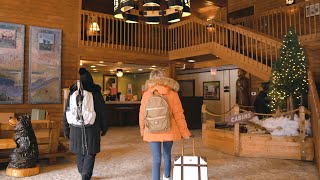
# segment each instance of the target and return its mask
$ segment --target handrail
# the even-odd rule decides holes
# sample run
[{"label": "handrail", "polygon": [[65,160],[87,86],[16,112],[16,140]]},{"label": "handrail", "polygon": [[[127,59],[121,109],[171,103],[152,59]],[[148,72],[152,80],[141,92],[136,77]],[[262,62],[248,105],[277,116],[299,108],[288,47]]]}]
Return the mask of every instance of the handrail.
[{"label": "handrail", "polygon": [[[318,17],[320,14],[316,10],[315,5],[319,3],[320,0],[311,0],[292,5],[271,10],[259,15],[254,15],[246,17],[235,19],[231,19],[230,22],[232,24],[237,24],[254,29],[274,37],[280,39],[287,33],[289,27],[294,27],[296,34],[300,36],[304,36],[303,40],[304,39],[310,39],[319,36],[320,32],[319,27]],[[314,11],[310,11],[311,8]]]},{"label": "handrail", "polygon": [[314,139],[315,147],[315,156],[317,164],[318,172],[320,169],[320,132],[319,134],[320,126],[320,105],[319,96],[316,87],[314,79],[311,71],[309,69],[308,74],[309,84],[308,82],[309,88],[308,101],[310,110],[311,112],[311,116],[312,130]]}]

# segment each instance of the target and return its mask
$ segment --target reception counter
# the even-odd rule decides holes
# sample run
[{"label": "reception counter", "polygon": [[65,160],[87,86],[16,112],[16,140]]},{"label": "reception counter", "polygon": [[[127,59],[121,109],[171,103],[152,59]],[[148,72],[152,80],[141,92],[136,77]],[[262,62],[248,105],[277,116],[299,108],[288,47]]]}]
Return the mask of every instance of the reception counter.
[{"label": "reception counter", "polygon": [[140,101],[107,101],[106,100],[105,105],[107,116],[107,120],[108,126],[131,126],[138,125],[139,123],[139,119]]}]

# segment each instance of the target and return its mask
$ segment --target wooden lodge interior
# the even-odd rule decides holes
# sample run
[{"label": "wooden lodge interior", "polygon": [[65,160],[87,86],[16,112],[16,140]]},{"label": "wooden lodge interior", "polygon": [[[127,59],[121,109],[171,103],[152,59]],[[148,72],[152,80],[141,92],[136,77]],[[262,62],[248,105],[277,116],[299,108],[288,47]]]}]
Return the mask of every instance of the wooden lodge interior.
[{"label": "wooden lodge interior", "polygon": [[[285,0],[191,0],[191,16],[182,18],[180,22],[170,24],[164,21],[157,25],[144,24],[143,19],[137,23],[127,23],[122,19],[115,19],[114,14],[114,2],[110,0],[18,0],[2,0],[0,8],[0,21],[7,23],[24,24],[25,30],[23,96],[23,104],[0,104],[0,117],[4,118],[10,113],[31,113],[33,109],[44,109],[48,114],[48,121],[38,122],[37,127],[50,129],[44,132],[36,132],[43,137],[40,150],[42,154],[41,158],[48,158],[54,162],[56,157],[63,156],[58,147],[63,139],[63,121],[65,97],[64,89],[68,88],[79,79],[78,69],[83,66],[90,71],[96,83],[104,89],[104,76],[115,76],[116,69],[122,69],[125,77],[129,80],[121,80],[125,82],[142,77],[136,84],[135,91],[140,101],[140,87],[147,78],[150,71],[155,68],[164,70],[167,76],[181,82],[194,79],[193,97],[203,97],[202,85],[206,81],[220,81],[220,88],[221,94],[218,100],[202,100],[196,103],[200,120],[191,126],[196,129],[201,129],[201,105],[206,104],[208,108],[215,112],[220,113],[228,111],[235,103],[235,85],[238,69],[245,70],[250,81],[251,101],[253,101],[261,83],[269,81],[272,71],[272,64],[278,59],[283,36],[288,32],[289,26],[294,29],[306,54],[309,65],[309,80],[308,109],[311,114],[312,129],[313,133],[312,140],[314,155],[313,161],[319,172],[320,168],[320,104],[319,100],[320,74],[320,21],[319,6],[320,0],[295,0],[293,4],[287,5]],[[61,61],[61,103],[32,104],[28,103],[29,60],[30,26],[46,27],[62,30]],[[306,7],[318,4],[318,9],[313,15],[307,14]],[[89,31],[90,26],[95,19],[101,29],[97,31]],[[4,126],[0,125],[0,140],[11,137],[2,131]],[[194,102],[187,99],[182,99],[183,103],[188,104]],[[186,106],[185,113],[194,108]],[[111,120],[110,126],[120,124]],[[110,117],[116,117],[109,109]],[[216,76],[210,74],[214,68]],[[231,90],[223,91],[226,86]],[[193,117],[192,113],[185,116]],[[1,124],[6,120],[0,119]],[[134,119],[139,115],[134,114]],[[139,105],[133,107],[138,109]]]}]

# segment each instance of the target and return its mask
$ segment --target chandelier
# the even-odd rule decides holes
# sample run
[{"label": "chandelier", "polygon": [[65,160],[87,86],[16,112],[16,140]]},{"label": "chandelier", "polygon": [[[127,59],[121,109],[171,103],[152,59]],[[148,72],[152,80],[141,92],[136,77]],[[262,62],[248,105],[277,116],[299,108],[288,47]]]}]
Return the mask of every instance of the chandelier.
[{"label": "chandelier", "polygon": [[114,17],[120,19],[124,19],[126,23],[136,23],[140,20],[144,21],[147,24],[158,24],[162,23],[162,24],[179,22],[182,17],[186,17],[191,15],[190,10],[190,0],[114,0]]}]

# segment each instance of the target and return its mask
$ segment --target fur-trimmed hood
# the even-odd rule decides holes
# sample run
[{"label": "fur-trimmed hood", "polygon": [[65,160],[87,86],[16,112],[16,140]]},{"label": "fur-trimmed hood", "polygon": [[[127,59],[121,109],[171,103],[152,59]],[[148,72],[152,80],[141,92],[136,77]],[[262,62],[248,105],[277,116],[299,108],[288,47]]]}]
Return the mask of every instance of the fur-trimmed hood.
[{"label": "fur-trimmed hood", "polygon": [[162,78],[151,79],[147,80],[145,85],[148,90],[155,88],[157,88],[154,86],[163,86],[172,90],[176,92],[178,92],[179,88],[179,86],[178,82],[170,78],[164,77],[160,77]]}]

